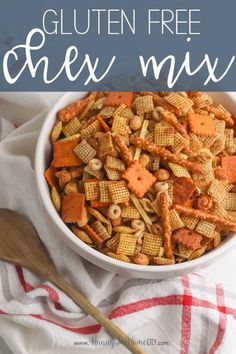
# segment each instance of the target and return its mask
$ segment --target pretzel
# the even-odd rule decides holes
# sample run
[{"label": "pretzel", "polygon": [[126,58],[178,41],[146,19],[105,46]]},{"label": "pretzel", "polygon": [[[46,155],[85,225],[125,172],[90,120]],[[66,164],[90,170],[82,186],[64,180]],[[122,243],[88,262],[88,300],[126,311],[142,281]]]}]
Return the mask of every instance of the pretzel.
[{"label": "pretzel", "polygon": [[172,231],[170,221],[170,216],[169,205],[168,196],[166,192],[161,192],[159,197],[161,212],[161,222],[163,230],[164,246],[166,256],[169,260],[173,258],[173,253],[171,245],[171,239]]},{"label": "pretzel", "polygon": [[173,126],[177,132],[178,132],[187,140],[189,140],[189,137],[185,128],[182,124],[179,123],[175,115],[172,113],[166,110],[163,112],[161,112],[161,114],[166,122],[167,122]]},{"label": "pretzel", "polygon": [[185,159],[168,151],[168,150],[162,147],[157,147],[155,144],[151,143],[144,139],[136,137],[131,137],[130,142],[134,145],[143,149],[155,155],[157,155],[165,158],[170,161],[178,164],[192,171],[196,172],[200,172],[202,171],[202,167],[198,164],[193,162],[188,161]]},{"label": "pretzel", "polygon": [[94,243],[98,245],[102,244],[104,240],[103,239],[100,235],[97,234],[95,230],[93,230],[93,228],[87,224],[82,227],[82,228],[88,235],[93,241]]},{"label": "pretzel", "polygon": [[122,155],[124,161],[128,166],[133,162],[133,158],[131,153],[127,146],[124,142],[120,134],[114,133],[112,133],[112,137],[115,144],[116,144],[120,151]]},{"label": "pretzel", "polygon": [[217,225],[227,228],[228,228],[232,231],[236,231],[236,223],[234,222],[232,222],[216,215],[211,214],[191,208],[192,207],[187,207],[179,205],[174,205],[174,209],[179,212],[186,216],[194,217],[195,218],[200,219],[214,223]]},{"label": "pretzel", "polygon": [[60,110],[58,114],[59,119],[63,122],[65,122],[65,123],[70,121],[79,114],[83,111],[88,104],[89,103],[96,99],[98,92],[91,92],[88,97],[82,100],[80,100],[67,107]]}]

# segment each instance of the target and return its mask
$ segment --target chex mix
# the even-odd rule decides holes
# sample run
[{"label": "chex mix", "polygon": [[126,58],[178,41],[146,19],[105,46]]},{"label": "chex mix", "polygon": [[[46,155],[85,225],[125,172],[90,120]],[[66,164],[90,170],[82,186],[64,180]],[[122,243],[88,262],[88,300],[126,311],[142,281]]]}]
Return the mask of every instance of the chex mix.
[{"label": "chex mix", "polygon": [[91,92],[88,96],[59,111],[51,136],[53,155],[51,163],[44,175],[50,187],[52,201],[58,213],[74,234],[83,242],[108,256],[121,261],[143,265],[162,266],[185,262],[201,256],[219,246],[223,240],[231,232],[236,231],[236,155],[235,118],[224,106],[214,104],[213,100],[207,93],[197,92],[139,92]]}]

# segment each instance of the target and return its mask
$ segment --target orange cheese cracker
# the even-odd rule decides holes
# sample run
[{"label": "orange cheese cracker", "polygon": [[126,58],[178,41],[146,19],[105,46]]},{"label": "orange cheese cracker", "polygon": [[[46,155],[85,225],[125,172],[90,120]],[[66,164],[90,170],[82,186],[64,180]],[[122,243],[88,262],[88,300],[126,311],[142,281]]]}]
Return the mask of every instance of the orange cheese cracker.
[{"label": "orange cheese cracker", "polygon": [[226,156],[228,157],[223,157],[221,160],[221,162],[223,170],[224,171],[228,181],[230,182],[228,183],[236,183],[236,156]]},{"label": "orange cheese cracker", "polygon": [[85,195],[81,193],[70,193],[72,194],[64,195],[62,203],[62,218],[64,222],[69,223],[75,223],[82,220],[83,216],[84,216],[85,200]]},{"label": "orange cheese cracker", "polygon": [[63,141],[63,140],[57,142],[53,144],[53,163],[54,167],[66,167],[77,166],[81,165],[81,161],[76,155],[73,150],[74,150],[78,143],[78,139],[74,139],[72,140],[67,140]]},{"label": "orange cheese cracker", "polygon": [[118,105],[124,104],[126,107],[130,107],[133,99],[133,92],[109,92],[107,96],[106,103],[107,106],[116,107],[120,106]]},{"label": "orange cheese cracker", "polygon": [[134,161],[127,169],[122,175],[122,178],[126,179],[128,182],[127,186],[137,197],[142,198],[144,195],[149,189],[155,183],[156,179],[150,172],[137,161]]},{"label": "orange cheese cracker", "polygon": [[173,176],[173,200],[174,204],[178,204],[182,205],[188,202],[196,188],[196,186],[192,181],[190,178],[184,177],[177,177]]},{"label": "orange cheese cracker", "polygon": [[207,115],[202,115],[193,113],[189,113],[187,114],[189,126],[191,131],[194,133],[198,135],[209,136],[215,136],[216,134],[215,126],[214,126],[212,117]]},{"label": "orange cheese cracker", "polygon": [[48,183],[51,188],[58,186],[58,181],[56,175],[56,171],[57,171],[55,167],[52,165],[50,165],[48,169],[45,171],[44,175]]},{"label": "orange cheese cracker", "polygon": [[200,234],[194,231],[183,228],[175,231],[172,237],[172,240],[185,247],[188,249],[195,250],[201,248],[201,242],[203,238]]}]

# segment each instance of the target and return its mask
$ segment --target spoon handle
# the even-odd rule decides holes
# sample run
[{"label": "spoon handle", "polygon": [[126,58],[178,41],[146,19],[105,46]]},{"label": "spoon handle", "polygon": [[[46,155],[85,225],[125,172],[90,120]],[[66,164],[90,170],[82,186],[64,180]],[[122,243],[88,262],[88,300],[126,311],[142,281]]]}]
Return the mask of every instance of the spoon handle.
[{"label": "spoon handle", "polygon": [[145,354],[142,348],[138,345],[126,334],[116,325],[104,315],[103,315],[101,311],[97,308],[80,292],[69,285],[63,278],[58,275],[52,277],[51,281],[59,288],[71,298],[74,302],[80,306],[83,311],[92,316],[97,322],[101,324],[104,328],[111,336],[111,337],[115,338],[121,342],[129,351],[135,354]]}]

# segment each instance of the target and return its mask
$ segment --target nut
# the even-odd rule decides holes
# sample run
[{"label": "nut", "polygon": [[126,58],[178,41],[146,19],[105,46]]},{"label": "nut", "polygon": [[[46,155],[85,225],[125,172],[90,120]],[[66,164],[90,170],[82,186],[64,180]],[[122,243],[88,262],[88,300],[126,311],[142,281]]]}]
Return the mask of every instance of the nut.
[{"label": "nut", "polygon": [[142,124],[142,119],[138,116],[136,115],[132,117],[129,122],[129,125],[132,130],[137,130],[141,128]]},{"label": "nut", "polygon": [[155,170],[154,175],[158,181],[165,181],[169,179],[170,175],[168,171],[164,169],[160,169],[156,171]]},{"label": "nut", "polygon": [[115,204],[111,205],[108,209],[108,217],[112,220],[116,220],[114,219],[120,218],[122,212],[120,207],[121,206]]},{"label": "nut", "polygon": [[200,210],[207,211],[211,209],[213,204],[212,199],[210,196],[206,195],[202,195],[197,198],[195,203],[195,207]]},{"label": "nut", "polygon": [[159,182],[155,183],[154,187],[156,192],[159,192],[168,191],[169,186],[167,182]]},{"label": "nut", "polygon": [[88,165],[92,170],[96,171],[101,170],[102,166],[103,166],[102,162],[98,159],[91,159],[88,164]]},{"label": "nut", "polygon": [[147,265],[149,264],[149,260],[148,256],[142,253],[137,253],[139,254],[135,255],[133,259],[134,263],[141,265]]},{"label": "nut", "polygon": [[150,161],[150,157],[149,156],[145,154],[141,154],[140,158],[139,159],[139,163],[144,167],[146,167]]},{"label": "nut", "polygon": [[145,228],[145,223],[141,220],[137,219],[133,219],[135,220],[132,220],[131,225],[132,228],[136,230],[144,230]]}]

